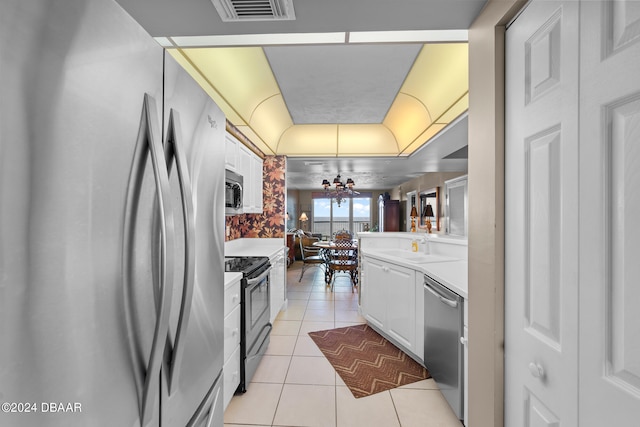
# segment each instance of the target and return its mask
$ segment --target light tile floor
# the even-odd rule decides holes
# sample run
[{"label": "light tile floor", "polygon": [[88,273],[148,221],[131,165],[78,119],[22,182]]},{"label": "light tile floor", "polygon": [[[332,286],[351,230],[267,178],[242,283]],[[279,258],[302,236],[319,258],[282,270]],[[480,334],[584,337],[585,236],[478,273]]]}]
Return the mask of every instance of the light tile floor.
[{"label": "light tile floor", "polygon": [[323,271],[316,267],[307,269],[301,282],[298,282],[301,266],[301,262],[295,262],[287,271],[288,308],[280,313],[275,322],[267,352],[245,394],[234,396],[224,414],[225,427],[254,426],[285,426],[292,427],[315,426],[350,427],[411,427],[458,427],[462,425],[457,419],[433,381],[429,379],[356,400],[342,380],[311,339],[307,332],[364,323],[365,319],[358,312],[358,293],[352,291],[347,274],[338,274],[333,293],[325,286]]}]

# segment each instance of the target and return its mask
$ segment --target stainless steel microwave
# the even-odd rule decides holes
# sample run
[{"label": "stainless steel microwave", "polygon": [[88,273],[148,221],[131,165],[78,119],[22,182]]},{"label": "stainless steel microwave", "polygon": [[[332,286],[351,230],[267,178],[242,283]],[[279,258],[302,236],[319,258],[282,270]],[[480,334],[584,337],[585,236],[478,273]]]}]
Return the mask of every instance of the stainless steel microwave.
[{"label": "stainless steel microwave", "polygon": [[229,170],[225,170],[225,215],[234,215],[242,213],[243,201],[243,177],[235,172]]}]

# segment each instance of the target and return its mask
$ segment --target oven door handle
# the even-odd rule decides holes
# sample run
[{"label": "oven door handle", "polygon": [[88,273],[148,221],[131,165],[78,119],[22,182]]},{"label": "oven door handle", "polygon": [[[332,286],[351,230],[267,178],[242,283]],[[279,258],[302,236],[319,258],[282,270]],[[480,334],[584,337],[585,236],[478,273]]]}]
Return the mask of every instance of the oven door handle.
[{"label": "oven door handle", "polygon": [[248,286],[253,286],[256,284],[261,282],[270,272],[271,268],[269,268],[266,270],[257,277],[255,278],[248,279],[247,282]]}]

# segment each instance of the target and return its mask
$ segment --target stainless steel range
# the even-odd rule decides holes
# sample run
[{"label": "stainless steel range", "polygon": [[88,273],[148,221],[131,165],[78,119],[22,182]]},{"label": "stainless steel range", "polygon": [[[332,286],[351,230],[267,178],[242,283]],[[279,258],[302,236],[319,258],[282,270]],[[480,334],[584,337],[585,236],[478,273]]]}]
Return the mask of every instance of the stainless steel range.
[{"label": "stainless steel range", "polygon": [[237,391],[244,393],[254,374],[260,361],[268,347],[272,325],[269,321],[270,317],[270,289],[269,274],[271,267],[268,257],[226,257],[225,262],[225,272],[241,272],[243,276],[241,283],[242,288],[241,299],[241,334],[240,349],[241,355],[240,382]]}]

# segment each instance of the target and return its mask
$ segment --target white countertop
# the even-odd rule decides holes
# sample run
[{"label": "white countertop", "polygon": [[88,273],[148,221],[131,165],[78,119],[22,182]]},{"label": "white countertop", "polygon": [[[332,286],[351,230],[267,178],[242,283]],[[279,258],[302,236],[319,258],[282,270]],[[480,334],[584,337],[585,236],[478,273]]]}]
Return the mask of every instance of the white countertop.
[{"label": "white countertop", "polygon": [[454,292],[466,299],[468,298],[468,272],[467,261],[452,257],[435,254],[428,254],[413,252],[407,250],[391,249],[387,250],[381,249],[371,249],[362,252],[362,255],[379,259],[417,271],[428,275]]},{"label": "white countertop", "polygon": [[225,256],[261,256],[272,257],[278,253],[278,251],[282,251],[284,247],[286,247],[284,238],[241,238],[225,242],[224,247]]},{"label": "white countertop", "polygon": [[468,246],[468,241],[466,238],[441,234],[430,233],[420,232],[360,232],[356,233],[358,238],[366,239],[370,238],[375,239],[412,239],[418,239],[423,238],[437,242],[441,242],[450,244]]},{"label": "white countertop", "polygon": [[465,299],[468,299],[468,265],[467,261],[455,261],[451,262],[444,262],[425,264],[422,269],[423,272],[445,286]]},{"label": "white countertop", "polygon": [[224,277],[224,283],[225,288],[226,288],[235,282],[241,280],[242,278],[242,273],[240,272],[225,272]]}]

